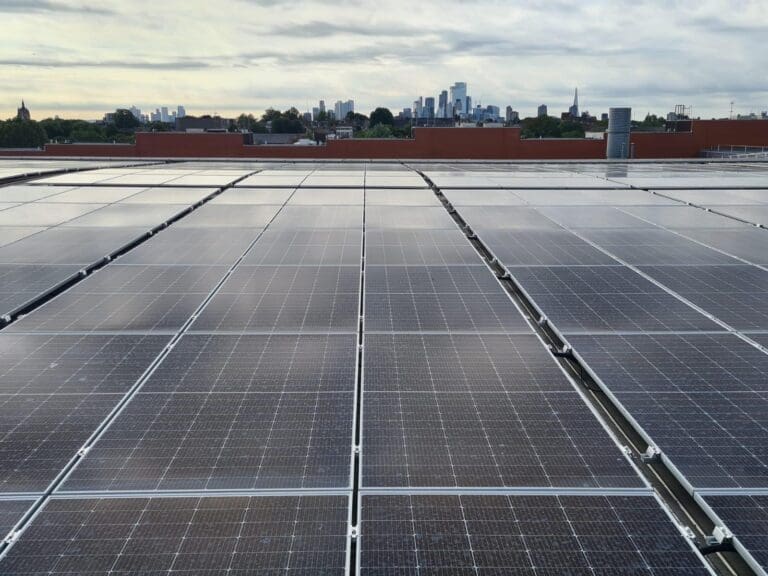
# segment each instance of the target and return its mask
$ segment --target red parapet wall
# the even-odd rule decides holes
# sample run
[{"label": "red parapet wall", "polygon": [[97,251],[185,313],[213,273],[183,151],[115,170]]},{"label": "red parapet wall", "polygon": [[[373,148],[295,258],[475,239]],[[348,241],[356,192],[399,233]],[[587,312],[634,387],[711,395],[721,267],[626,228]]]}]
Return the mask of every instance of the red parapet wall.
[{"label": "red parapet wall", "polygon": [[[324,159],[396,159],[539,160],[596,160],[605,158],[605,141],[588,139],[520,139],[520,128],[415,128],[413,139],[357,139],[331,140],[324,146],[245,145],[243,135],[238,133],[184,133],[170,132],[136,133],[136,145],[102,144],[50,144],[44,150],[0,151],[0,155],[13,156],[181,158]],[[693,121],[691,133],[632,133],[631,140],[634,145],[636,158],[695,158],[705,148],[720,145],[768,146],[768,121]]]}]

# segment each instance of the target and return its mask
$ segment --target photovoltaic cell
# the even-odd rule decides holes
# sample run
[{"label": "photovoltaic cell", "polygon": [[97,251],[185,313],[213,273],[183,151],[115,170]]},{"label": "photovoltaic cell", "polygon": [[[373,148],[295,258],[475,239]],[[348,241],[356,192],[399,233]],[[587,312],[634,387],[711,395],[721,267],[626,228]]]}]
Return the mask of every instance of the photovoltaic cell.
[{"label": "photovoltaic cell", "polygon": [[224,294],[299,293],[358,293],[360,288],[360,266],[354,266],[253,266],[239,265],[217,293]]},{"label": "photovoltaic cell", "polygon": [[276,205],[236,205],[206,204],[173,224],[174,228],[202,228],[206,227],[217,228],[248,228],[252,229],[263,228],[270,222],[280,208]]},{"label": "photovoltaic cell", "polygon": [[512,270],[514,278],[558,329],[566,333],[573,332],[621,331],[666,331],[723,330],[720,326],[702,314],[628,268],[619,266],[601,266],[597,267],[517,267]]},{"label": "photovoltaic cell", "polygon": [[348,499],[343,496],[293,496],[283,497],[60,499],[51,499],[0,564],[0,570],[5,575],[126,574],[204,574],[208,576],[226,576],[252,574],[291,574],[297,576],[344,576],[347,557],[348,539]]},{"label": "photovoltaic cell", "polygon": [[480,238],[497,258],[507,267],[522,265],[605,265],[616,264],[616,260],[566,230],[544,230],[528,229],[524,230],[484,230],[479,234]]},{"label": "photovoltaic cell", "polygon": [[542,392],[571,392],[573,388],[536,335],[424,334],[366,334],[365,351],[364,383],[366,392],[461,392],[465,393]]},{"label": "photovoltaic cell", "polygon": [[755,330],[768,329],[768,272],[757,267],[745,265],[732,266],[689,266],[671,267],[667,266],[641,267],[642,271],[724,322],[737,329],[744,330]]},{"label": "photovoltaic cell", "polygon": [[305,206],[289,204],[282,209],[270,226],[271,230],[282,231],[294,228],[338,229],[347,228],[360,229],[362,225],[362,206],[347,206],[343,205],[327,206]]},{"label": "photovoltaic cell", "polygon": [[503,289],[497,280],[485,267],[475,266],[383,266],[373,265],[366,268],[366,294],[407,293],[479,293],[496,294],[503,293]]},{"label": "photovoltaic cell", "polygon": [[734,335],[634,335],[630,336],[568,337],[574,349],[651,439],[683,474],[694,488],[768,487],[765,470],[768,465],[768,427],[764,417],[768,408],[768,389],[764,378],[768,368],[768,356]]},{"label": "photovoltaic cell", "polygon": [[764,570],[768,570],[768,495],[731,495],[727,496],[705,496],[704,500],[724,523],[741,544]]},{"label": "photovoltaic cell", "polygon": [[230,266],[242,255],[261,230],[260,228],[178,228],[171,226],[119,258],[120,264],[195,265],[215,265]]},{"label": "photovoltaic cell", "polygon": [[6,500],[0,502],[0,534],[6,536],[22,517],[27,510],[31,507],[34,502],[33,500]]},{"label": "photovoltaic cell", "polygon": [[[180,213],[185,207],[181,205],[171,204],[113,204],[71,220],[64,225],[68,227],[143,227],[150,229],[161,225]],[[193,204],[195,200],[189,201],[189,205]]]},{"label": "photovoltaic cell", "polygon": [[168,338],[125,336],[94,337],[90,336],[51,336],[17,335],[2,333],[0,341],[0,492],[39,492],[44,490],[149,366],[167,342]]},{"label": "photovoltaic cell", "polygon": [[37,265],[6,265],[0,264],[0,315],[10,312],[39,296],[77,273],[81,267],[74,265],[45,266]]},{"label": "photovoltaic cell", "polygon": [[[686,236],[751,263],[763,265],[768,265],[768,235],[765,230],[750,229],[731,229],[727,230],[717,229],[687,229],[681,232]],[[732,260],[728,262],[734,264],[739,262]]]},{"label": "photovoltaic cell", "polygon": [[608,251],[612,255],[632,265],[705,265],[738,264],[735,259],[663,229],[649,228],[645,229],[580,229],[581,235]]},{"label": "photovoltaic cell", "polygon": [[506,230],[563,230],[560,226],[532,207],[518,206],[467,206],[458,210],[463,219],[473,228],[478,231],[495,230],[501,229]]},{"label": "photovoltaic cell", "polygon": [[745,228],[744,224],[730,218],[702,210],[698,208],[689,206],[641,206],[624,208],[626,211],[639,217],[664,227],[675,229],[700,228]]},{"label": "photovoltaic cell", "polygon": [[355,386],[356,340],[354,335],[258,335],[186,334],[142,388],[142,392],[257,393],[277,393],[284,391],[309,393],[322,392],[352,392]]},{"label": "photovoltaic cell", "polygon": [[293,488],[346,488],[349,484],[352,432],[353,394],[337,392],[295,392],[286,380],[280,392],[144,393],[136,395],[72,473],[62,490],[143,490]]},{"label": "photovoltaic cell", "polygon": [[174,331],[179,330],[208,295],[202,292],[194,293],[94,293],[66,291],[30,314],[8,326],[4,331],[17,332],[57,332]]},{"label": "photovoltaic cell", "polygon": [[605,496],[585,497],[551,496],[513,496],[369,495],[362,498],[361,509],[359,574],[363,576],[446,574],[457,576],[508,574],[527,576],[566,574],[573,576],[702,576],[710,573],[656,500],[650,496]]},{"label": "photovoltaic cell", "polygon": [[366,226],[373,229],[377,228],[424,229],[435,228],[456,229],[456,224],[443,207],[419,206],[401,206],[371,205],[366,208]]},{"label": "photovoltaic cell", "polygon": [[0,263],[51,264],[72,264],[91,265],[148,232],[145,228],[54,228],[25,238],[0,248]]}]

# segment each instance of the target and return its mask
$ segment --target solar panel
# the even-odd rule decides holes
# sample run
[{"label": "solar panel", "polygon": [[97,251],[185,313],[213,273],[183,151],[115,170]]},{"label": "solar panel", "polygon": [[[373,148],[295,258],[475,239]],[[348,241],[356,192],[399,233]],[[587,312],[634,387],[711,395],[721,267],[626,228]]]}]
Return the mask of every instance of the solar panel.
[{"label": "solar panel", "polygon": [[574,575],[705,575],[711,573],[655,499],[649,496],[597,496],[591,497],[545,496],[366,495],[361,499],[360,564],[357,573],[366,576],[390,574],[510,574],[525,576],[565,574]]},{"label": "solar panel", "polygon": [[758,329],[768,329],[768,272],[755,266],[721,266],[641,267],[642,271],[734,328],[743,330]]},{"label": "solar panel", "polygon": [[67,291],[47,303],[29,315],[18,320],[3,330],[14,332],[98,332],[133,331],[137,332],[158,331],[178,331],[208,295],[202,292],[194,293],[91,293],[80,291]]},{"label": "solar panel", "polygon": [[192,574],[221,575],[255,573],[287,573],[303,576],[318,574],[344,576],[347,558],[348,542],[347,530],[348,500],[345,496],[303,496],[196,498],[115,498],[51,499],[0,564],[0,570],[7,575],[53,575],[99,573],[130,574]]},{"label": "solar panel", "polygon": [[371,205],[366,208],[366,226],[372,228],[396,228],[405,229],[409,228],[420,229],[436,228],[455,229],[456,224],[443,207],[420,206],[416,207],[410,206]]},{"label": "solar panel", "polygon": [[376,230],[366,230],[366,262],[371,265],[442,265],[483,266],[482,260],[463,234],[457,229],[428,229],[389,228]]},{"label": "solar panel", "polygon": [[360,288],[360,266],[252,266],[240,265],[222,286],[218,293],[223,294],[299,293],[344,293],[357,294]]},{"label": "solar panel", "polygon": [[74,265],[47,266],[35,265],[8,265],[0,264],[0,315],[11,312],[27,302],[31,301],[78,272],[81,267]]},{"label": "solar panel", "polygon": [[627,267],[617,266],[599,266],[595,267],[517,267],[511,270],[515,279],[556,327],[563,332],[639,331],[723,330],[720,326],[690,306],[681,301]]},{"label": "solar panel", "polygon": [[539,339],[534,334],[502,335],[474,334],[365,334],[365,392],[409,392],[472,393],[573,392],[572,387]]},{"label": "solar panel", "polygon": [[366,189],[366,206],[379,205],[408,206],[440,206],[440,202],[431,190],[407,189]]},{"label": "solar panel", "polygon": [[30,500],[5,500],[0,502],[0,534],[7,535],[22,517],[27,510],[31,507],[34,501]]},{"label": "solar panel", "polygon": [[384,266],[372,265],[366,268],[365,286],[366,294],[409,293],[474,293],[497,294],[505,293],[495,277],[485,267],[477,266]]},{"label": "solar panel", "polygon": [[187,334],[176,345],[171,353],[155,371],[152,377],[142,388],[142,392],[257,393],[278,393],[282,391],[309,393],[352,392],[355,385],[356,339],[354,335],[259,335]]},{"label": "solar panel", "polygon": [[276,231],[286,230],[292,228],[302,228],[333,229],[351,228],[358,229],[362,226],[362,206],[346,206],[342,205],[328,206],[311,206],[287,205],[280,212],[275,219],[270,228]]},{"label": "solar panel", "polygon": [[608,251],[612,255],[634,265],[706,265],[735,264],[739,262],[730,257],[668,231],[656,228],[645,229],[580,229],[581,235]]},{"label": "solar panel", "polygon": [[271,205],[219,205],[207,204],[174,223],[175,228],[197,228],[201,227],[222,228],[264,228],[272,219],[281,206]]},{"label": "solar panel", "polygon": [[639,217],[665,227],[675,229],[698,228],[745,228],[744,224],[729,218],[693,207],[687,206],[639,206],[625,208],[625,210]]},{"label": "solar panel", "polygon": [[[688,237],[712,247],[752,263],[762,265],[768,265],[768,235],[765,230],[760,230],[752,228],[723,230],[717,229],[687,229],[682,233]],[[728,263],[737,263],[731,259]]]},{"label": "solar panel", "polygon": [[460,208],[459,213],[468,224],[477,230],[500,229],[512,229],[519,230],[528,229],[563,230],[558,225],[533,208],[524,206],[495,206],[487,207],[468,206]]},{"label": "solar panel", "polygon": [[645,225],[642,221],[627,214],[615,208],[607,206],[547,206],[538,208],[541,213],[562,225],[569,228],[634,228]]},{"label": "solar panel", "polygon": [[257,228],[178,228],[174,225],[154,236],[121,257],[118,262],[122,264],[171,265],[215,265],[230,266],[241,256],[262,230]]},{"label": "solar panel", "polygon": [[768,429],[764,417],[768,408],[768,392],[764,377],[768,369],[768,356],[734,335],[718,335],[648,335],[580,337],[568,338],[574,348],[624,408],[695,488],[768,487],[765,469],[768,464]]},{"label": "solar panel", "polygon": [[0,211],[0,226],[13,226],[17,225],[28,226],[55,226],[77,218],[105,206],[105,204],[65,204],[39,203],[25,203],[15,207]]},{"label": "solar panel", "polygon": [[217,191],[217,188],[193,188],[158,187],[146,189],[130,196],[121,202],[123,204],[177,204],[189,206],[206,198]]},{"label": "solar panel", "polygon": [[726,525],[740,543],[763,569],[768,569],[768,495],[756,495],[722,495],[704,496],[703,498],[706,503]]},{"label": "solar panel", "polygon": [[13,243],[26,237],[45,230],[47,228],[41,227],[2,227],[0,230],[0,246]]},{"label": "solar panel", "polygon": [[[121,187],[93,186],[72,188],[64,187],[46,187],[39,186],[27,188],[47,189],[61,192],[53,195],[49,192],[43,201],[47,203],[92,203],[103,204],[117,202],[139,193],[143,190],[141,187]],[[0,199],[4,196],[0,193]],[[36,195],[40,195],[39,191]]]},{"label": "solar panel", "polygon": [[485,189],[471,190],[450,189],[445,191],[444,193],[448,200],[455,206],[523,206],[527,202],[510,190],[489,190]]},{"label": "solar panel", "polygon": [[352,392],[294,392],[287,380],[280,392],[142,393],[134,397],[64,483],[63,490],[141,490],[295,488],[344,488],[349,486],[354,400]]},{"label": "solar panel", "polygon": [[29,236],[18,241],[0,248],[0,263],[52,264],[74,264],[89,265],[101,260],[104,256],[112,253],[146,233],[146,228],[56,228]]},{"label": "solar panel", "polygon": [[27,185],[8,185],[0,188],[0,201],[5,202],[32,202],[50,196],[63,193],[73,188],[65,187],[41,186]]},{"label": "solar panel", "polygon": [[496,229],[482,231],[479,236],[495,256],[508,267],[522,265],[605,265],[616,264],[616,260],[564,229],[538,229],[508,230]]},{"label": "solar panel", "polygon": [[255,294],[251,293],[235,294],[217,294],[207,305],[195,322],[191,325],[191,330],[207,332],[215,331],[292,332],[353,332],[357,331],[359,312],[359,293],[308,292],[307,291],[285,293],[273,292]]},{"label": "solar panel", "polygon": [[222,204],[226,205],[231,204],[253,204],[282,205],[289,199],[293,192],[293,188],[279,189],[261,189],[239,188],[229,188],[209,202],[214,205]]},{"label": "solar panel", "polygon": [[364,196],[362,189],[326,189],[298,188],[289,201],[291,205],[362,205]]},{"label": "solar panel", "polygon": [[132,336],[84,336],[11,334],[4,331],[0,337],[0,492],[42,492],[81,447],[129,389],[140,377],[168,342],[168,337]]}]

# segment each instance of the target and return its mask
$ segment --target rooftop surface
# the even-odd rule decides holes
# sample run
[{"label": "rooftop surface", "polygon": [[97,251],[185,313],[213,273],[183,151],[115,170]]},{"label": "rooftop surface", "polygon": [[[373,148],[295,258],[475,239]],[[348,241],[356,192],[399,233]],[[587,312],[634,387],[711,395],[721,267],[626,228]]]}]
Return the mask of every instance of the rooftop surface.
[{"label": "rooftop surface", "polygon": [[[0,574],[411,575],[631,575],[766,574],[768,558],[768,229],[768,163],[680,162],[661,163],[131,162],[0,160],[0,537]],[[726,534],[721,554],[711,554],[711,532]]]}]

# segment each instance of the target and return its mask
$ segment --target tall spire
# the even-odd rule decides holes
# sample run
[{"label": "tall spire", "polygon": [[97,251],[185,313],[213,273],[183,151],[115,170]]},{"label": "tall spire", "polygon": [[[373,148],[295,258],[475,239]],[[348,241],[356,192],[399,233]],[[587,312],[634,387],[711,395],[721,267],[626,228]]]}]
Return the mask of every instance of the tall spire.
[{"label": "tall spire", "polygon": [[575,90],[574,101],[573,107],[578,108],[578,88],[576,86]]}]

